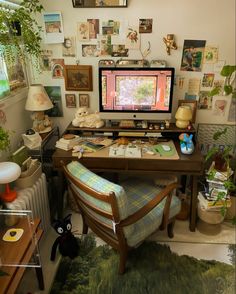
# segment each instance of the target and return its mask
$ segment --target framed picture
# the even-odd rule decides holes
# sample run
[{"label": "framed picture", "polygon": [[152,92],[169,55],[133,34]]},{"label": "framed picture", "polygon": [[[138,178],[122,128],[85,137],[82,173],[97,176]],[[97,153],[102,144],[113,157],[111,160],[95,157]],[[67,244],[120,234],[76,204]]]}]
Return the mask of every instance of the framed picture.
[{"label": "framed picture", "polygon": [[196,117],[197,105],[197,101],[195,100],[179,100],[178,102],[178,106],[189,106],[191,108],[193,116],[192,115],[192,119],[191,122],[194,123],[195,123]]},{"label": "framed picture", "polygon": [[71,108],[75,108],[76,106],[76,99],[75,94],[65,94],[66,106],[66,107]]},{"label": "framed picture", "polygon": [[88,65],[65,65],[64,70],[65,88],[66,90],[79,91],[91,91],[93,90],[92,79],[92,66]]},{"label": "framed picture", "polygon": [[79,106],[82,107],[89,107],[89,95],[87,94],[79,94]]}]

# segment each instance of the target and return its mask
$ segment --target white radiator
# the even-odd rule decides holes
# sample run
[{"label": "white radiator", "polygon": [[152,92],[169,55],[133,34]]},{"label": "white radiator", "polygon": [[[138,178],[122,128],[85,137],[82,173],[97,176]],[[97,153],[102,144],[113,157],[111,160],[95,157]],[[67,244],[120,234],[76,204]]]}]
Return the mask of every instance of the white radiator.
[{"label": "white radiator", "polygon": [[7,203],[7,209],[22,210],[31,210],[34,218],[41,218],[41,228],[46,232],[50,226],[50,213],[48,196],[47,189],[46,175],[43,172],[41,175],[32,187],[28,188],[22,189],[17,190],[17,197],[14,201]]}]

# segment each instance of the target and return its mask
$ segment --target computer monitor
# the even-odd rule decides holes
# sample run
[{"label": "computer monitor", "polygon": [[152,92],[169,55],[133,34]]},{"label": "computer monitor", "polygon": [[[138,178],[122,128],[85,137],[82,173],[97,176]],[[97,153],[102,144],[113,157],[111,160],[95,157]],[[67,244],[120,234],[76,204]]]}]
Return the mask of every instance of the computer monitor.
[{"label": "computer monitor", "polygon": [[138,68],[104,67],[99,69],[99,109],[101,118],[115,120],[129,119],[138,120],[163,120],[171,118],[174,77],[174,68]]}]

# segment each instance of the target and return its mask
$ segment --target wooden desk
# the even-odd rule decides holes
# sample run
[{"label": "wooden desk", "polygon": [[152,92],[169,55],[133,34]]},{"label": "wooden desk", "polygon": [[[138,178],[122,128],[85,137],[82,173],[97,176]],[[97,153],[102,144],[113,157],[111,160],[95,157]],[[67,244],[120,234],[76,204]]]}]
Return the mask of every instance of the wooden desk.
[{"label": "wooden desk", "polygon": [[[190,175],[192,178],[191,208],[190,215],[190,230],[195,232],[196,219],[197,197],[197,184],[198,176],[203,174],[203,157],[197,147],[192,155],[185,155],[180,152],[179,141],[175,145],[175,146],[179,156],[179,160],[167,159],[155,159],[151,156],[147,158],[123,158],[105,157],[101,155],[100,151],[94,153],[90,156],[86,157],[82,157],[79,161],[88,168],[96,172],[114,172],[121,173],[119,172],[136,173],[167,173],[179,175]],[[76,157],[72,157],[71,151],[64,151],[60,149],[56,149],[56,150],[52,157],[54,169],[61,169],[60,162],[62,159],[67,164],[73,160],[77,160]]]},{"label": "wooden desk", "polygon": [[[30,229],[25,218],[23,218],[13,227],[21,228],[25,230],[22,236],[18,241],[14,242],[6,242],[2,240],[3,234],[6,232],[0,232],[0,248],[2,256],[8,256],[9,263],[16,264],[22,264],[21,268],[13,265],[14,266],[2,266],[1,269],[5,272],[9,275],[0,277],[0,293],[7,293],[11,294],[15,292],[20,282],[26,267],[22,266],[25,264],[28,264],[35,250],[35,245],[32,241],[32,235],[36,234],[37,241],[39,241],[42,235],[43,231],[38,228],[40,221],[39,219],[35,219],[30,231]],[[41,266],[35,268],[39,284],[40,291],[44,289],[44,283],[42,270]]]}]

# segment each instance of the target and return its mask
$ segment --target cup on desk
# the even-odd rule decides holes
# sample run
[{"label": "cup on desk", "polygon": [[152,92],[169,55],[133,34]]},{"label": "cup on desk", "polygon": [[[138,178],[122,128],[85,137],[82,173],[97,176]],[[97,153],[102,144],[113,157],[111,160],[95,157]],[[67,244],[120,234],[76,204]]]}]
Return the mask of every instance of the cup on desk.
[{"label": "cup on desk", "polygon": [[157,144],[157,137],[149,137],[149,143],[150,145],[154,145]]}]

